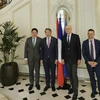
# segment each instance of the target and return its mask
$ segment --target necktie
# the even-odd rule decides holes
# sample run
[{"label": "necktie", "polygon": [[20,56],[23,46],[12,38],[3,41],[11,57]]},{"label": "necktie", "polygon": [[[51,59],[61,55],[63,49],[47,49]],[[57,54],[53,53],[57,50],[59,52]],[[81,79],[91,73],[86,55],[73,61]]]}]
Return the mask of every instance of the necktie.
[{"label": "necktie", "polygon": [[32,38],[32,42],[34,48],[35,45],[35,38]]},{"label": "necktie", "polygon": [[70,43],[69,36],[69,34],[67,39],[68,45]]},{"label": "necktie", "polygon": [[50,45],[50,41],[49,36],[47,41],[48,49]]},{"label": "necktie", "polygon": [[90,42],[90,54],[93,61],[94,59],[94,52],[92,40]]}]

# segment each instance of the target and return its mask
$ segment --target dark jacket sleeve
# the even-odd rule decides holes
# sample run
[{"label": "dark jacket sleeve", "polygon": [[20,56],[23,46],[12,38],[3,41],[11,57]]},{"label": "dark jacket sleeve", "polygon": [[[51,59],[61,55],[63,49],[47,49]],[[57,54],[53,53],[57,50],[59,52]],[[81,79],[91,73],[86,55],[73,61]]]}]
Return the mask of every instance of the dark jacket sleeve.
[{"label": "dark jacket sleeve", "polygon": [[28,38],[25,43],[24,52],[24,58],[28,58],[28,50],[27,52],[28,46]]},{"label": "dark jacket sleeve", "polygon": [[62,51],[61,49],[62,55],[62,59],[64,59],[65,52],[64,41],[64,35],[62,38]]},{"label": "dark jacket sleeve", "polygon": [[85,42],[83,42],[82,47],[82,53],[86,63],[88,63],[89,60],[86,54],[87,50],[86,52],[85,44],[86,46]]},{"label": "dark jacket sleeve", "polygon": [[97,60],[95,61],[100,64],[100,53],[99,56]]},{"label": "dark jacket sleeve", "polygon": [[40,53],[39,57],[40,55],[40,61],[41,59],[41,44],[42,38],[38,37],[39,39],[39,44],[40,42],[39,47],[40,52],[38,53]]},{"label": "dark jacket sleeve", "polygon": [[77,43],[78,55],[78,60],[81,60],[81,45],[79,36],[77,36]]},{"label": "dark jacket sleeve", "polygon": [[41,48],[40,55],[42,61],[43,59],[43,55],[44,49],[43,42],[43,38],[41,41]]},{"label": "dark jacket sleeve", "polygon": [[56,60],[58,60],[58,42],[56,38],[55,48],[56,52]]},{"label": "dark jacket sleeve", "polygon": [[96,62],[100,64],[100,41],[96,41],[98,42],[98,57],[96,61]]}]

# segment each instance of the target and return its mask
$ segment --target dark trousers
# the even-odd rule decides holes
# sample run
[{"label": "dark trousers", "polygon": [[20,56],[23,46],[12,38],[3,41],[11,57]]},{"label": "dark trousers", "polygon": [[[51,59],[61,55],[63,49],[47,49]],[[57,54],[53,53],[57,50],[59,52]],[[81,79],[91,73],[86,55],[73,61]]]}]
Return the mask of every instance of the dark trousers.
[{"label": "dark trousers", "polygon": [[66,63],[68,71],[68,73],[71,85],[74,93],[77,94],[78,94],[78,82],[77,69],[77,64],[72,64],[69,62],[70,63]]},{"label": "dark trousers", "polygon": [[34,68],[35,70],[35,84],[39,84],[40,72],[40,61],[35,61],[35,58],[33,61],[29,61],[28,63],[29,69],[29,76],[30,84],[34,84]]},{"label": "dark trousers", "polygon": [[51,86],[55,86],[55,70],[56,68],[55,61],[51,61],[49,58],[47,61],[43,61],[45,74],[46,81],[46,85],[47,87],[50,86],[50,75],[51,77]]},{"label": "dark trousers", "polygon": [[98,89],[100,93],[100,64],[99,64],[95,67],[91,67],[90,65],[86,64],[87,65],[87,69],[90,77],[91,86],[92,88],[92,92],[94,92],[95,94],[96,90],[96,85],[95,74],[96,72],[97,81],[98,85]]}]

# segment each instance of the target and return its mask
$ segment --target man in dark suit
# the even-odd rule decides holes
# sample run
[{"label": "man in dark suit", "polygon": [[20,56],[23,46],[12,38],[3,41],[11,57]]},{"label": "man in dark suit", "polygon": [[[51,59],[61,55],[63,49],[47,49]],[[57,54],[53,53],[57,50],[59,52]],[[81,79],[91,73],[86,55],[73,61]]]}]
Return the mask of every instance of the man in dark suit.
[{"label": "man in dark suit", "polygon": [[77,70],[77,66],[80,65],[81,61],[81,48],[79,36],[73,33],[72,32],[72,27],[69,25],[65,27],[65,29],[66,35],[62,37],[62,64],[66,63],[65,64],[67,65],[68,73],[70,81],[72,87],[69,91],[68,93],[71,94],[74,92],[74,94],[72,100],[76,100],[78,95],[78,83]]},{"label": "man in dark suit", "polygon": [[100,41],[96,39],[94,39],[94,37],[95,33],[93,29],[89,29],[88,32],[88,39],[83,42],[82,47],[83,57],[84,57],[87,68],[90,78],[91,85],[92,89],[91,97],[94,98],[97,93],[96,89],[96,85],[95,74],[96,72],[98,86],[99,94],[100,96]]},{"label": "man in dark suit", "polygon": [[27,38],[25,45],[25,49],[24,53],[25,63],[28,64],[29,68],[29,74],[30,84],[29,89],[30,91],[33,87],[34,83],[34,68],[35,70],[35,85],[38,90],[40,89],[39,81],[40,73],[40,50],[41,42],[41,38],[40,38],[37,36],[38,32],[39,31],[35,28],[34,27],[31,31],[32,37]]},{"label": "man in dark suit", "polygon": [[44,91],[47,91],[50,87],[50,74],[51,76],[51,83],[52,91],[55,91],[55,72],[57,61],[57,39],[51,36],[52,32],[53,31],[49,28],[46,28],[45,31],[46,36],[47,37],[43,38],[41,45],[41,64],[43,62],[45,72],[46,84],[46,88],[45,86]]}]

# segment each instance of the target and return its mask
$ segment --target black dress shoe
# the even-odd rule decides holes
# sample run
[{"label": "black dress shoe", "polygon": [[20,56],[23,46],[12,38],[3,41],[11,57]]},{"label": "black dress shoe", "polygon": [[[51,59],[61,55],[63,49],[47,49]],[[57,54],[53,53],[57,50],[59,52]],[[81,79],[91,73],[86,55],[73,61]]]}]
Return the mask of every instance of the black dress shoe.
[{"label": "black dress shoe", "polygon": [[68,93],[68,94],[72,94],[73,93],[73,89],[71,88]]},{"label": "black dress shoe", "polygon": [[52,85],[52,91],[55,91],[56,90],[54,85],[53,87]]},{"label": "black dress shoe", "polygon": [[39,91],[40,89],[40,85],[38,84],[36,84],[36,87]]},{"label": "black dress shoe", "polygon": [[33,86],[33,84],[31,84],[28,89],[28,90],[32,90]]},{"label": "black dress shoe", "polygon": [[93,91],[91,94],[91,98],[94,98],[96,94],[97,96],[98,92],[96,90],[95,94]]},{"label": "black dress shoe", "polygon": [[99,95],[100,97],[100,93],[99,91]]},{"label": "black dress shoe", "polygon": [[47,85],[44,89],[44,91],[47,91],[50,87],[49,85],[47,88]]},{"label": "black dress shoe", "polygon": [[91,98],[94,98],[95,97],[95,93],[92,92],[91,94]]},{"label": "black dress shoe", "polygon": [[96,95],[99,93],[96,91],[95,94]]},{"label": "black dress shoe", "polygon": [[74,94],[72,100],[77,100],[77,98],[78,94]]}]

